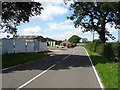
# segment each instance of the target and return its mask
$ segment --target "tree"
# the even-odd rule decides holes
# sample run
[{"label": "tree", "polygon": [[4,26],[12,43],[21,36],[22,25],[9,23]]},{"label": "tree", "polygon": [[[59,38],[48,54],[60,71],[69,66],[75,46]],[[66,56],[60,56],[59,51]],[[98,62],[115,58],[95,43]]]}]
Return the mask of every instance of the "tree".
[{"label": "tree", "polygon": [[62,40],[58,40],[57,42],[56,40],[56,45],[61,45],[59,44],[63,41]]},{"label": "tree", "polygon": [[87,43],[88,42],[87,38],[82,38],[82,43]]},{"label": "tree", "polygon": [[113,40],[116,38],[110,34],[108,29],[105,27],[108,22],[111,26],[112,27],[115,23],[115,28],[120,28],[120,11],[119,6],[120,8],[120,2],[74,2],[74,3],[70,5],[70,10],[73,10],[73,14],[71,16],[67,17],[68,19],[73,20],[75,27],[77,28],[81,26],[82,27],[84,27],[84,31],[82,32],[95,31],[99,34],[99,37],[102,43],[105,43],[107,39],[106,35],[110,37]]},{"label": "tree", "polygon": [[78,44],[81,38],[79,36],[75,35],[74,35],[68,39],[69,42],[77,44],[77,42]]},{"label": "tree", "polygon": [[8,33],[16,35],[17,31],[17,26],[18,26],[22,23],[30,22],[29,21],[30,17],[37,15],[40,15],[41,14],[41,10],[44,8],[41,7],[41,3],[37,2],[2,2],[2,23],[0,23],[0,26],[2,30],[4,27],[5,31],[3,32],[8,32]]}]

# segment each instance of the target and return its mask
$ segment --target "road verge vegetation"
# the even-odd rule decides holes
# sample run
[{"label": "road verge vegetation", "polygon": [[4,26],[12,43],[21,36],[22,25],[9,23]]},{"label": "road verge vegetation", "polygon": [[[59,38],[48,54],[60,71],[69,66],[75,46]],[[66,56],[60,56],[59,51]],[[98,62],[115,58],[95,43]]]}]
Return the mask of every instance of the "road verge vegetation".
[{"label": "road verge vegetation", "polygon": [[[118,48],[119,46],[117,45],[120,45],[116,43],[112,44],[114,43],[110,44],[112,43],[103,44],[89,43],[88,43],[84,45],[86,46],[85,47],[90,56],[91,59],[98,73],[105,88],[118,88],[119,84],[120,86],[119,77],[119,57],[118,53],[119,55],[118,51],[119,53]],[[117,58],[116,60],[114,59]]]},{"label": "road verge vegetation", "polygon": [[2,69],[5,68],[6,68],[20,64],[21,64],[31,61],[39,59],[45,57],[44,53],[42,52],[38,52],[40,53],[22,53],[8,54],[2,55]]}]

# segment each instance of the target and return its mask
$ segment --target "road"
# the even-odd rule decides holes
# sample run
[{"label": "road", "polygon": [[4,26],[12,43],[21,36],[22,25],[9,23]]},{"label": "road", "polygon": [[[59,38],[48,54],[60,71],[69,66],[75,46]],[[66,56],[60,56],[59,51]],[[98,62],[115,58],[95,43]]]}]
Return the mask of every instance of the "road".
[{"label": "road", "polygon": [[8,69],[2,71],[2,87],[5,88],[13,88],[18,90],[21,88],[100,88],[100,86],[96,77],[95,73],[93,69],[90,61],[84,48],[79,46],[73,49],[63,50],[56,52],[55,56],[50,56],[43,58],[39,60],[34,61],[20,65],[19,66]]}]

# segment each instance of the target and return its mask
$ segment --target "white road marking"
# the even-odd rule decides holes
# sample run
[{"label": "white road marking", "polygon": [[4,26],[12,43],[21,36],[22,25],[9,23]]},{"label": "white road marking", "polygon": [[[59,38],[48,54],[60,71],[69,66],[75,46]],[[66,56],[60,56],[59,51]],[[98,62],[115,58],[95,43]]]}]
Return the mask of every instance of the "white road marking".
[{"label": "white road marking", "polygon": [[16,90],[18,90],[22,88],[30,83],[34,80],[41,76],[41,75],[45,73],[49,70],[55,66],[55,64],[53,65],[41,73],[36,76],[25,83],[17,88]]},{"label": "white road marking", "polygon": [[70,54],[67,56],[62,59],[64,60],[70,56],[70,55],[74,54],[77,50],[76,49],[73,53],[72,51],[72,54]]},{"label": "white road marking", "polygon": [[94,65],[93,64],[91,59],[88,53],[85,48],[84,48],[86,52],[91,63],[92,67],[94,71],[99,84],[102,90],[105,90],[103,85],[100,79],[100,77],[99,77]]},{"label": "white road marking", "polygon": [[70,56],[69,54],[68,56],[64,57],[63,60],[64,60]]}]

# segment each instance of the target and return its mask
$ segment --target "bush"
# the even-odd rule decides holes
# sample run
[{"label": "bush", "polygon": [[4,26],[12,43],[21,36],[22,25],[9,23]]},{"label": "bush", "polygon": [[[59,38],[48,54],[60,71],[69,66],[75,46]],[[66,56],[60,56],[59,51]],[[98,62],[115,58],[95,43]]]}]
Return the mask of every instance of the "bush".
[{"label": "bush", "polygon": [[114,52],[114,54],[116,57],[120,57],[120,44],[118,43],[112,43],[112,48]]},{"label": "bush", "polygon": [[107,44],[107,42],[104,46],[104,51],[103,56],[104,56],[109,59],[113,59],[114,57],[114,52],[112,48],[112,45],[111,44]]},{"label": "bush", "polygon": [[109,59],[113,59],[114,57],[114,52],[112,48],[111,44],[109,44],[105,43],[107,44],[102,44],[97,47],[96,52],[101,55],[102,55],[107,58]]},{"label": "bush", "polygon": [[96,49],[99,44],[98,43],[94,43],[90,42],[92,43],[87,43],[86,46],[86,48],[90,50],[91,51],[96,52]]},{"label": "bush", "polygon": [[85,43],[85,47],[90,50],[91,50],[92,43],[90,42],[86,44]]},{"label": "bush", "polygon": [[117,62],[119,58],[120,60],[120,43],[111,43],[99,44],[101,43],[97,40],[95,41],[93,42],[95,43],[90,42],[86,44],[85,45],[86,48],[93,52],[97,52],[98,54],[102,55],[107,58],[109,59],[113,59],[113,60],[117,59]]},{"label": "bush", "polygon": [[96,52],[101,55],[104,53],[104,44],[100,44],[96,49]]},{"label": "bush", "polygon": [[76,47],[78,45],[76,43],[72,43],[72,47]]}]

